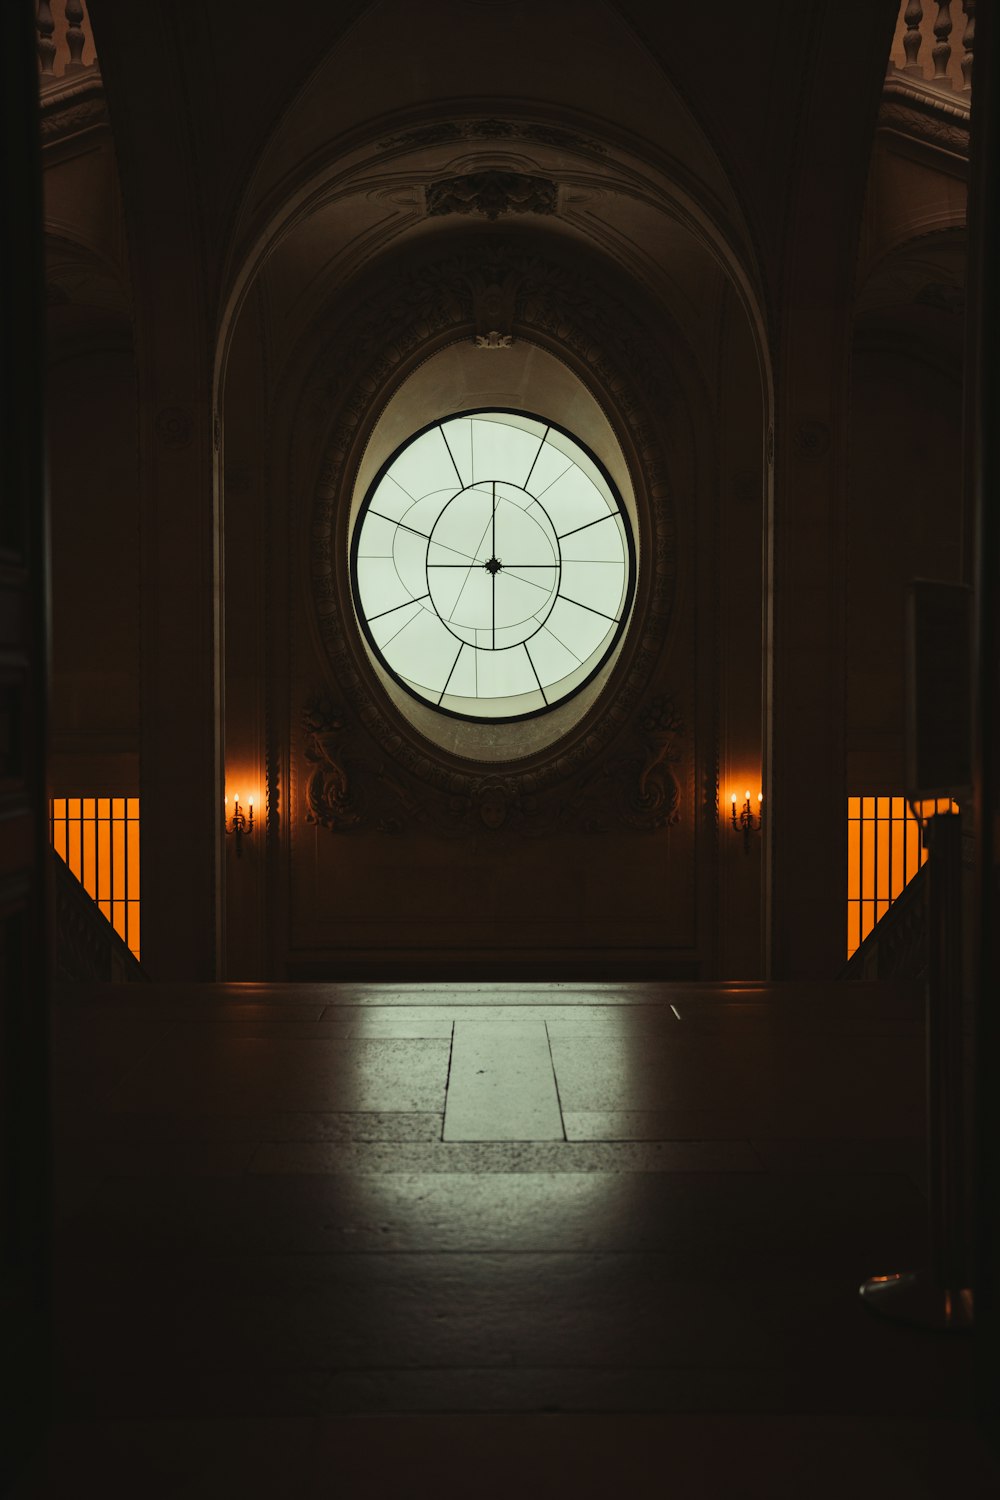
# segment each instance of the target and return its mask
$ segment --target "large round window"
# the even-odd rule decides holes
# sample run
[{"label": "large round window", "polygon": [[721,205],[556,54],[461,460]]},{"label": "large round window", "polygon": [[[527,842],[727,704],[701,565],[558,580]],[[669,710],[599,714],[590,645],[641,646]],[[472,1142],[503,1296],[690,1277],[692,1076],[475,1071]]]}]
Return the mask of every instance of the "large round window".
[{"label": "large round window", "polygon": [[585,445],[562,428],[523,412],[489,409],[452,415],[417,432],[395,451],[371,483],[358,513],[351,546],[352,584],[359,619],[375,656],[406,691],[443,713],[465,719],[507,721],[540,714],[568,698],[592,678],[612,652],[627,619],[635,586],[635,550],[628,516],[611,477]]}]

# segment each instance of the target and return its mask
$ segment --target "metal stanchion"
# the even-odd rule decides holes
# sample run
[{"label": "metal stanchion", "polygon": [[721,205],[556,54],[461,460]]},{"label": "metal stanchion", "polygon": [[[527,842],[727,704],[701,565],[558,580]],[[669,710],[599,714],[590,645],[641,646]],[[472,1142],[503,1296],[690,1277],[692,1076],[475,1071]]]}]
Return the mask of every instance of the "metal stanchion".
[{"label": "metal stanchion", "polygon": [[973,1324],[973,1294],[969,1282],[969,1254],[966,1229],[965,1090],[962,964],[962,865],[961,816],[955,812],[934,814],[926,825],[924,836],[929,852],[928,967],[926,1003],[929,1232],[929,1264],[927,1269],[870,1277],[859,1290],[866,1307],[882,1316],[922,1327],[944,1331],[967,1331]]}]

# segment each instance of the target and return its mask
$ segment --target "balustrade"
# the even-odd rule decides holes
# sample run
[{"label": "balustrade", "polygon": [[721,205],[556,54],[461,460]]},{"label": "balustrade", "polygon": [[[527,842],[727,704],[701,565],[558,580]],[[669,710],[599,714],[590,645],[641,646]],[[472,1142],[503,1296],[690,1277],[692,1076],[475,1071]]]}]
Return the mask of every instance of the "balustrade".
[{"label": "balustrade", "polygon": [[43,88],[66,77],[96,69],[97,63],[85,0],[62,0],[54,6],[49,0],[36,0],[36,16],[38,60]]},{"label": "balustrade", "polygon": [[[960,52],[953,48],[951,39],[954,25],[951,0],[925,6],[918,0],[902,0],[891,55],[888,77],[901,76],[967,105],[972,82],[975,23],[975,0],[961,0],[964,19]],[[919,58],[926,42],[924,57],[929,57],[930,70]]]}]

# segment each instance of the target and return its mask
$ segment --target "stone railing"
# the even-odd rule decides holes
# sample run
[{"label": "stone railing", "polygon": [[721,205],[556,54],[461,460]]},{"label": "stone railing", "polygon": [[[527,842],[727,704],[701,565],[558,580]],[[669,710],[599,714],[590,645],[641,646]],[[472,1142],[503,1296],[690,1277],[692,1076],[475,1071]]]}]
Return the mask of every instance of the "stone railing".
[{"label": "stone railing", "polygon": [[37,0],[36,13],[40,83],[43,93],[53,86],[81,75],[99,71],[85,0]]},{"label": "stone railing", "polygon": [[52,851],[52,876],[54,885],[55,937],[54,975],[57,979],[82,982],[145,982],[147,978],[135,957],[61,858]]},{"label": "stone railing", "polygon": [[913,90],[922,97],[930,95],[967,114],[971,96],[975,33],[975,0],[952,0],[924,5],[918,0],[902,0],[887,73],[887,86]]},{"label": "stone railing", "polygon": [[975,0],[947,0],[943,3],[922,4],[919,0],[902,0],[887,70],[879,119],[880,127],[915,144],[919,151],[928,152],[936,167],[962,177],[967,170],[969,147],[969,125],[975,38]]},{"label": "stone railing", "polygon": [[912,980],[922,978],[927,970],[927,900],[928,866],[924,865],[871,931],[849,960],[839,977],[851,981],[898,979]]},{"label": "stone railing", "polygon": [[36,17],[41,115],[40,125],[43,145],[49,145],[107,123],[102,81],[85,0],[36,0]]}]

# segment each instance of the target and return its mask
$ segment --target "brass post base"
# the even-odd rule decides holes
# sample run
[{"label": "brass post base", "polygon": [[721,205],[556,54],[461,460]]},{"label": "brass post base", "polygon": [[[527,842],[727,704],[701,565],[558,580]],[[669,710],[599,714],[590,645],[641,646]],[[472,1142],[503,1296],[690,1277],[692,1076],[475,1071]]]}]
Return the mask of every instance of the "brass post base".
[{"label": "brass post base", "polygon": [[970,1332],[974,1324],[973,1291],[968,1288],[948,1290],[935,1285],[927,1271],[917,1271],[868,1278],[859,1289],[863,1304],[879,1316],[925,1329],[946,1332]]}]

